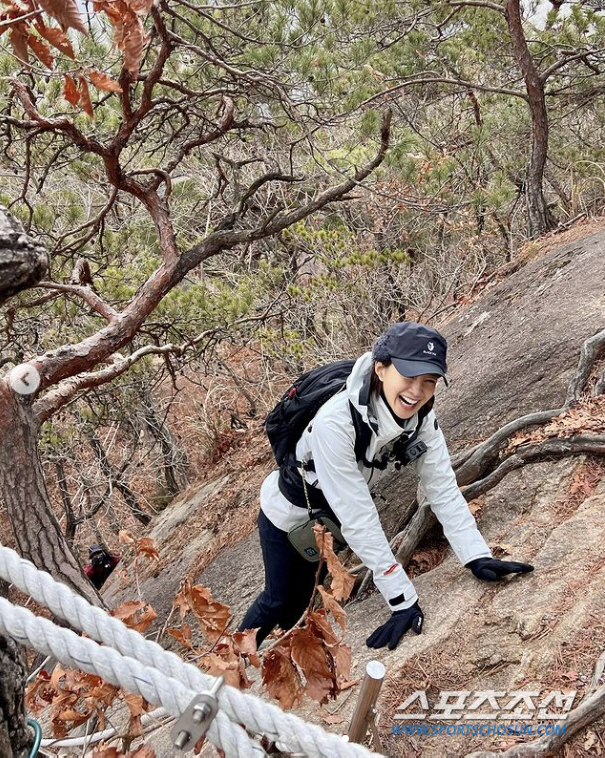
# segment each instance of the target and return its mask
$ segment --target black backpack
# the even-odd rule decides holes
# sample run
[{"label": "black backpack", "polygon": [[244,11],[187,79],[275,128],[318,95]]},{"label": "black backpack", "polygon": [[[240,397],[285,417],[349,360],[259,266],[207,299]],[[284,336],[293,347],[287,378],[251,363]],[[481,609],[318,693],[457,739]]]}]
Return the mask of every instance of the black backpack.
[{"label": "black backpack", "polygon": [[[322,405],[345,388],[347,379],[355,364],[356,360],[343,360],[312,369],[301,376],[287,391],[265,419],[265,428],[279,468],[300,466],[294,455],[297,442]],[[418,457],[426,451],[426,446],[420,441],[416,441],[422,422],[434,404],[432,400],[420,410],[416,430],[409,436],[404,435],[393,444],[389,459],[394,459],[398,465],[404,465]],[[369,467],[385,468],[388,460],[369,462],[365,459],[365,453],[371,440],[372,430],[363,420],[358,410],[350,402],[349,404],[356,435],[355,448],[355,457]],[[306,468],[314,470],[312,462]]]},{"label": "black backpack", "polygon": [[285,393],[279,402],[267,416],[264,424],[274,455],[279,466],[284,465],[291,454],[295,451],[296,445],[305,429],[324,403],[343,389],[355,363],[355,360],[344,360],[314,368],[302,375]]}]

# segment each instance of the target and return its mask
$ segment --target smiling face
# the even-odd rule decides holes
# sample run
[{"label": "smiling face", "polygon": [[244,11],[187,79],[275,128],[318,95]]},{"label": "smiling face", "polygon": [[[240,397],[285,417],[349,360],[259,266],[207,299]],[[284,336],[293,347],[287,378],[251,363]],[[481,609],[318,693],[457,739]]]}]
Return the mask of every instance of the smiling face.
[{"label": "smiling face", "polygon": [[439,377],[437,374],[424,374],[413,377],[403,377],[392,364],[385,366],[381,361],[376,361],[374,369],[382,385],[383,393],[391,409],[399,419],[409,419],[424,405],[433,397]]}]

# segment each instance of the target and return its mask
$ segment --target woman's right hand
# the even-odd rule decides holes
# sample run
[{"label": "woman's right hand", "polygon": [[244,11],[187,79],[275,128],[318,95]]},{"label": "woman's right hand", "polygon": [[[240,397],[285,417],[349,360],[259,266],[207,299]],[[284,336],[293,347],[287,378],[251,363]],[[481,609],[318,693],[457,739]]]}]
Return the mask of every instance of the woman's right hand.
[{"label": "woman's right hand", "polygon": [[410,628],[417,634],[421,634],[424,617],[423,613],[418,603],[418,601],[408,608],[393,612],[389,620],[374,631],[366,641],[366,645],[371,648],[377,649],[387,646],[389,650],[395,649],[401,638]]}]

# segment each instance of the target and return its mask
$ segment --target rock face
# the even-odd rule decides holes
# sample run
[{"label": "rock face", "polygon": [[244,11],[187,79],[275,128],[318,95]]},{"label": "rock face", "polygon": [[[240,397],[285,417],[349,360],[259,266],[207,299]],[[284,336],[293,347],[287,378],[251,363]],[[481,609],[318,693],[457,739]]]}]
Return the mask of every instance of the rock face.
[{"label": "rock face", "polygon": [[[378,593],[348,606],[347,638],[353,650],[353,677],[362,676],[366,662],[376,657],[386,664],[388,677],[378,703],[381,752],[394,756],[460,756],[479,750],[501,750],[533,739],[525,735],[393,735],[392,726],[396,706],[417,690],[425,691],[432,711],[442,692],[540,692],[537,703],[552,691],[577,691],[573,705],[578,705],[590,684],[595,662],[605,648],[605,463],[583,457],[529,465],[509,475],[483,498],[476,515],[482,532],[496,556],[532,562],[536,572],[495,584],[478,582],[448,550],[437,567],[413,578],[426,619],[422,636],[408,635],[394,652],[367,650],[364,639],[389,615]],[[450,389],[440,387],[437,400],[438,417],[453,451],[464,449],[523,413],[561,407],[584,340],[605,327],[605,231],[548,251],[538,250],[502,281],[494,280],[478,299],[461,309],[441,329],[449,340]],[[262,586],[264,573],[255,532],[233,547],[226,549],[196,580],[211,587],[215,597],[230,604],[238,619]],[[382,485],[376,499],[387,534],[393,534],[407,502],[415,496],[414,476],[393,476]],[[329,728],[345,732],[356,698],[343,696],[337,708],[343,723]],[[491,710],[483,705],[474,721],[417,719],[407,724],[488,724],[480,714]],[[320,723],[320,711],[308,702],[296,712]],[[582,746],[592,741],[590,729],[579,734]],[[566,755],[593,755],[574,747]],[[497,695],[500,707],[512,698]]]}]

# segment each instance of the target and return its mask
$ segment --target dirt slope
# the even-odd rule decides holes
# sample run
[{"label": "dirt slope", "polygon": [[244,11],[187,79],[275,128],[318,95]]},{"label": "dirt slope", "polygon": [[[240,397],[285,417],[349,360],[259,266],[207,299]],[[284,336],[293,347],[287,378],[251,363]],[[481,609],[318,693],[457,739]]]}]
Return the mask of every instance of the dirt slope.
[{"label": "dirt slope", "polygon": [[[600,462],[578,458],[568,461],[533,464],[510,475],[486,496],[477,517],[489,545],[499,554],[533,562],[537,570],[530,576],[495,585],[476,582],[449,551],[439,566],[414,579],[427,620],[423,635],[404,640],[396,651],[372,653],[364,646],[365,637],[389,614],[378,594],[348,607],[348,640],[352,647],[356,675],[361,675],[365,661],[379,657],[387,666],[388,680],[379,703],[382,749],[390,755],[459,756],[480,749],[501,749],[511,744],[511,737],[436,736],[429,738],[392,736],[392,710],[413,691],[425,689],[432,706],[441,690],[497,691],[528,690],[578,690],[576,705],[590,680],[595,660],[605,648],[605,476]],[[449,340],[450,388],[438,390],[438,416],[452,450],[464,448],[521,414],[561,406],[584,339],[605,327],[605,231],[599,231],[584,237],[545,251],[535,246],[521,266],[502,280],[495,278],[477,299],[460,309],[441,328]],[[142,596],[160,608],[168,603],[186,569],[240,616],[262,585],[262,566],[256,531],[225,550],[202,572],[196,571],[204,544],[214,536],[193,528],[197,511],[206,507],[207,490],[200,490],[193,500],[174,505],[157,519],[152,535],[183,546],[176,566],[169,563],[141,584]],[[381,487],[378,500],[387,532],[392,532],[416,486],[408,475],[394,478]],[[567,755],[600,755],[600,739],[585,730],[566,751]],[[250,494],[244,510],[225,508],[224,521],[239,519],[249,527],[256,502]],[[355,698],[354,693],[327,707],[345,719],[336,731],[345,731]],[[231,473],[228,488],[249,487],[250,473]],[[309,703],[299,711],[312,720],[320,721],[320,709]],[[253,476],[268,469],[265,457]]]}]

